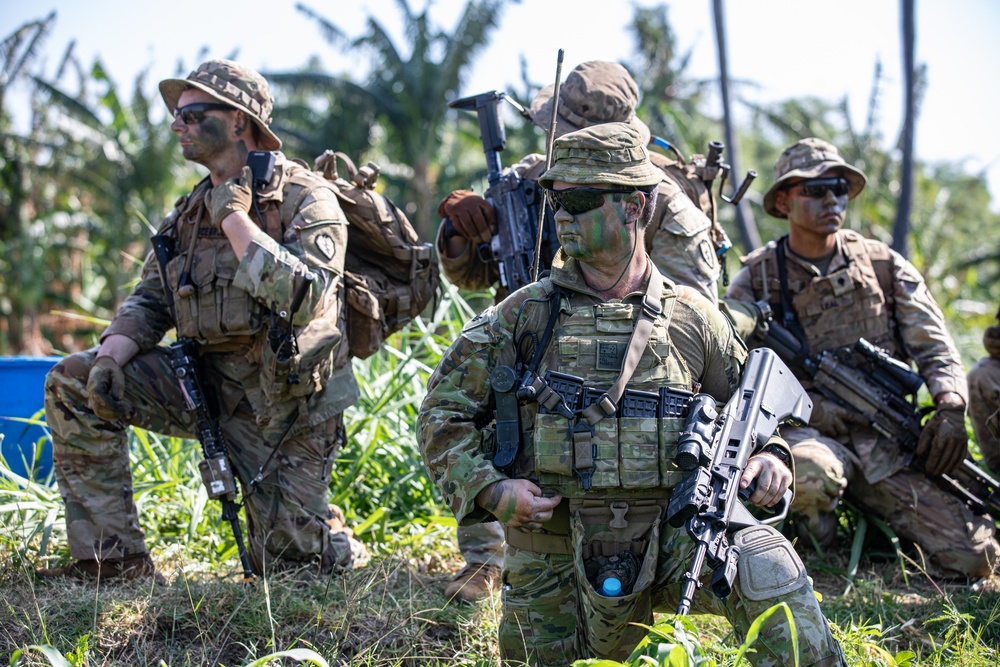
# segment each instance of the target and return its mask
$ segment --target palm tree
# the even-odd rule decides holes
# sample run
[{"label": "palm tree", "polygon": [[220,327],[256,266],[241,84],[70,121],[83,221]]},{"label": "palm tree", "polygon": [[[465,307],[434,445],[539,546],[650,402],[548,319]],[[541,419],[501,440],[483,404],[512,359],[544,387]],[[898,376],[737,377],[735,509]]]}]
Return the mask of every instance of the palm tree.
[{"label": "palm tree", "polygon": [[[333,23],[302,4],[296,5],[299,11],[316,21],[329,42],[345,50],[367,53],[371,66],[367,80],[358,85],[339,77],[324,78],[334,91],[342,91],[349,96],[340,99],[341,104],[355,104],[350,95],[364,93],[371,116],[361,115],[362,127],[356,130],[362,141],[371,141],[373,151],[389,182],[400,195],[394,199],[405,204],[405,209],[419,232],[427,237],[431,234],[439,191],[439,177],[447,143],[444,136],[454,118],[446,103],[461,91],[475,57],[485,46],[493,30],[497,27],[505,0],[469,0],[453,33],[449,34],[431,24],[427,9],[415,14],[406,0],[398,0],[408,43],[405,49],[394,43],[381,23],[369,17],[366,32],[351,40]],[[309,73],[310,86],[320,81],[318,73]],[[350,129],[356,121],[349,117],[340,119]],[[292,84],[292,80],[286,76],[281,83]]]}]

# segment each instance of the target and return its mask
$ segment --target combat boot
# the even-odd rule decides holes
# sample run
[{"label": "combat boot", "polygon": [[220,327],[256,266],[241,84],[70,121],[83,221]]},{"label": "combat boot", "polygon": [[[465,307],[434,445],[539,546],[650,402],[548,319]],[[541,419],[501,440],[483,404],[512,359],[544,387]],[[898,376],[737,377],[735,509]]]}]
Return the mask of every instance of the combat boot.
[{"label": "combat boot", "polygon": [[467,563],[459,572],[455,574],[451,581],[445,589],[444,594],[446,598],[456,600],[460,602],[471,603],[488,595],[499,584],[501,569],[494,564]]},{"label": "combat boot", "polygon": [[95,559],[75,560],[67,565],[60,567],[35,570],[38,577],[50,579],[62,578],[104,581],[115,579],[132,581],[137,580],[142,580],[154,577],[157,583],[166,585],[166,580],[157,572],[152,559],[148,553],[143,553],[117,558],[112,558],[99,561]]}]

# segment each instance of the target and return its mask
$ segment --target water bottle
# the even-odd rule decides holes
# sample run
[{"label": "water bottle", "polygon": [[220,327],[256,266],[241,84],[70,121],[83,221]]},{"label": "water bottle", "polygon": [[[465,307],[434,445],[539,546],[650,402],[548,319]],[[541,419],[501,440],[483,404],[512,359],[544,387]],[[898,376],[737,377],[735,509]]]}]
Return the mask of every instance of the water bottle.
[{"label": "water bottle", "polygon": [[615,597],[630,594],[637,579],[640,567],[640,559],[630,551],[626,550],[617,554],[599,559],[602,561],[594,582],[595,589],[606,597]]}]

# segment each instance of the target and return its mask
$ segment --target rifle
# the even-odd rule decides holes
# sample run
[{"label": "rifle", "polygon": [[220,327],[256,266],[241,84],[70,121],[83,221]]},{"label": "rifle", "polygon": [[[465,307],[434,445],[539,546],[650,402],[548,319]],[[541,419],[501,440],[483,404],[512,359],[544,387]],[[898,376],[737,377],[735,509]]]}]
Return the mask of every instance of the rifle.
[{"label": "rifle", "polygon": [[[487,163],[489,187],[483,195],[496,212],[498,230],[488,243],[481,244],[476,251],[484,262],[494,261],[498,264],[501,286],[513,291],[533,281],[532,273],[536,246],[539,242],[538,222],[543,196],[541,189],[535,181],[523,178],[512,170],[503,171],[500,154],[506,147],[505,127],[499,112],[500,103],[505,100],[512,104],[522,116],[528,117],[528,112],[504,92],[496,90],[451,101],[448,107],[476,112],[480,128],[480,137]],[[552,213],[547,210],[541,232],[542,253],[539,261],[545,267],[549,266],[559,246]]]},{"label": "rifle", "polygon": [[[192,338],[178,337],[177,341],[169,346],[169,362],[185,400],[185,408],[195,416],[197,427],[197,436],[202,448],[203,460],[199,462],[199,470],[210,499],[218,499],[222,506],[222,519],[231,525],[243,571],[244,582],[252,582],[254,575],[239,523],[239,506],[236,502],[238,491],[229,456],[225,437],[220,427],[215,408],[207,399],[199,370],[196,344]],[[174,238],[157,233],[151,240],[169,310],[174,313],[173,295],[167,280],[166,267],[176,251]],[[295,342],[291,335],[291,319],[300,306],[312,277],[308,272],[293,297],[288,336],[273,332],[277,325],[272,324],[269,341],[280,355],[295,353]]]},{"label": "rifle", "polygon": [[674,527],[686,526],[686,531],[696,545],[690,568],[684,573],[677,613],[685,616],[690,610],[694,594],[701,585],[699,577],[706,561],[713,571],[711,587],[716,597],[723,598],[730,594],[737,571],[739,548],[729,543],[728,534],[745,527],[775,523],[784,519],[791,501],[791,490],[787,492],[775,511],[774,516],[762,521],[753,516],[743,504],[756,489],[756,480],[745,490],[738,487],[750,456],[764,446],[781,422],[789,418],[798,423],[807,423],[813,406],[807,394],[792,373],[772,350],[761,348],[751,351],[738,390],[721,411],[717,412],[715,399],[707,394],[697,394],[692,400],[686,422],[678,443],[675,460],[680,469],[691,471],[672,492],[667,511],[667,522]]},{"label": "rifle", "polygon": [[[890,356],[886,351],[861,338],[852,346],[822,352],[812,357],[803,353],[804,347],[785,327],[770,319],[770,306],[758,301],[762,314],[764,343],[805,372],[823,396],[837,404],[862,414],[873,429],[898,445],[905,456],[907,465],[912,465],[925,418],[934,408],[919,408],[916,404],[916,394],[924,383],[923,378],[907,364]],[[957,497],[976,515],[990,514],[995,520],[1000,520],[1000,482],[978,467],[968,455],[955,474],[930,477],[940,486]]]}]

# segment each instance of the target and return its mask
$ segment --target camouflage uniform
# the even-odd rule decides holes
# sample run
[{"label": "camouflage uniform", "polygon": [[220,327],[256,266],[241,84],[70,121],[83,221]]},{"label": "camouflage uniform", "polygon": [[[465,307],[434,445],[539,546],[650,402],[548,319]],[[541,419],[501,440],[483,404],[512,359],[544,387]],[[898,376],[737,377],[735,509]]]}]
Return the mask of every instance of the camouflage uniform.
[{"label": "camouflage uniform", "polygon": [[[722,269],[713,239],[712,222],[668,173],[665,166],[672,162],[663,156],[651,156],[655,164],[664,169],[664,180],[659,184],[655,217],[646,233],[646,249],[661,272],[676,283],[691,286],[715,304],[718,297],[717,283]],[[650,139],[649,128],[634,115],[639,93],[637,86],[621,64],[599,61],[581,63],[570,73],[561,89],[559,113],[555,136],[597,123],[627,121],[635,126],[647,145]],[[499,271],[496,263],[482,261],[473,243],[468,243],[464,253],[451,258],[446,249],[446,225],[440,225],[436,239],[437,254],[443,272],[451,282],[463,289],[484,290],[496,284],[498,300],[506,294],[499,285]],[[494,563],[502,566],[502,535],[491,523],[458,528],[458,546],[467,563]],[[531,121],[547,132],[551,123],[553,86],[546,86],[535,98],[531,106]],[[511,168],[526,179],[537,180],[545,168],[545,156],[531,153]]]},{"label": "camouflage uniform", "polygon": [[[788,291],[811,355],[849,345],[862,337],[900,359],[914,362],[933,397],[948,391],[967,397],[966,380],[957,350],[946,329],[942,313],[914,266],[881,242],[867,239],[852,231],[836,231],[837,248],[824,274],[817,266],[788,250],[787,237],[758,249],[744,259],[744,266],[734,277],[725,297],[750,303],[767,299],[775,313],[782,313],[780,280],[777,267],[779,244],[784,244]],[[1000,552],[990,519],[973,515],[959,500],[931,482],[925,474],[906,468],[908,460],[899,447],[870,427],[851,425],[850,432],[840,437],[808,427],[782,427],[782,435],[792,447],[796,474],[793,510],[804,515],[815,534],[832,537],[833,511],[843,496],[887,522],[898,535],[919,545],[931,560],[932,572],[953,576],[988,576]],[[853,197],[864,185],[855,186],[853,167],[847,166],[832,145],[817,139],[807,139],[786,150],[775,169],[780,183],[796,167],[809,168],[811,177],[833,167],[845,169],[852,182]],[[782,218],[774,207],[775,184],[765,198],[765,209]],[[796,375],[807,389],[813,387],[804,373],[795,368]],[[781,162],[790,154],[798,165]],[[813,393],[814,404],[826,400]]]},{"label": "camouflage uniform", "polygon": [[[977,441],[986,463],[994,475],[1000,476],[1000,325],[988,327],[984,334],[983,343],[990,356],[981,359],[969,372],[968,377],[970,398],[969,413]],[[1000,311],[998,311],[998,321],[1000,321]]]},{"label": "camouflage uniform", "polygon": [[[653,153],[650,158],[663,172],[663,181],[659,184],[655,217],[646,232],[646,249],[660,271],[676,283],[690,286],[714,303],[718,300],[717,284],[722,268],[713,238],[713,223],[689,196],[668,169],[673,160]],[[644,146],[650,142],[650,129],[634,115],[640,94],[637,85],[622,65],[601,61],[590,61],[578,65],[567,77],[561,88],[555,136],[599,123],[628,122],[640,132]],[[482,261],[471,242],[463,254],[451,258],[446,251],[445,224],[438,228],[437,248],[442,270],[451,282],[464,289],[485,290],[499,281],[499,272],[495,263]],[[553,103],[551,85],[542,89],[532,102],[530,113],[533,123],[547,132],[551,122]],[[511,168],[528,180],[536,180],[545,168],[545,156],[533,153]]]},{"label": "camouflage uniform", "polygon": [[[176,240],[177,254],[165,269],[177,316],[169,311],[155,256],[148,254],[137,289],[123,303],[101,338],[120,333],[138,344],[139,353],[124,365],[126,401],[135,409],[127,420],[109,422],[97,416],[88,403],[87,380],[99,348],[68,356],[48,374],[45,390],[46,418],[52,432],[56,476],[64,502],[71,555],[76,559],[117,559],[147,552],[133,497],[126,429],[129,424],[173,436],[194,437],[196,425],[171,369],[167,349],[159,344],[169,329],[196,341],[206,389],[214,395],[232,463],[243,488],[252,564],[259,574],[272,557],[287,563],[319,562],[325,570],[351,564],[352,552],[345,533],[331,533],[329,526],[328,485],[335,456],[344,438],[342,411],[357,400],[358,390],[338,327],[342,310],[342,280],[347,223],[335,194],[324,179],[277,153],[273,178],[255,192],[262,220],[251,210],[249,214],[260,226],[243,257],[237,257],[225,234],[209,219],[204,197],[213,185],[206,177],[161,224],[159,232]],[[288,311],[294,287],[307,269],[316,276],[295,319],[299,352],[290,362],[278,362],[266,340],[271,312]],[[209,61],[184,80],[167,80],[160,85],[169,108],[176,104],[177,83],[231,77],[248,72],[230,61]],[[259,78],[267,104],[262,118],[269,116],[270,100],[264,80]],[[296,370],[302,381],[292,386],[285,381]],[[263,144],[276,148],[274,136],[263,133]]]},{"label": "camouflage uniform", "polygon": [[[678,601],[681,575],[689,564],[693,546],[684,529],[675,529],[666,524],[664,508],[673,486],[684,476],[672,460],[682,420],[616,416],[595,423],[592,486],[586,490],[573,470],[584,467],[574,454],[570,421],[529,401],[520,403],[520,449],[511,467],[504,473],[492,464],[497,441],[492,422],[496,397],[489,384],[492,370],[530,359],[556,308],[552,339],[540,359],[539,377],[552,370],[584,378],[586,387],[608,388],[617,376],[645,296],[641,291],[607,303],[585,285],[578,262],[559,250],[549,277],[520,289],[469,322],[432,375],[420,413],[421,447],[426,464],[461,526],[494,519],[475,500],[480,491],[504,478],[527,479],[563,497],[552,519],[535,531],[508,528],[503,584],[503,616],[499,633],[503,660],[560,666],[591,655],[623,660],[645,632],[627,623],[651,623],[654,611],[674,612]],[[662,308],[627,388],[654,392],[662,387],[706,392],[724,402],[736,388],[747,351],[720,310],[694,290],[664,280],[651,264],[646,281],[663,281]],[[803,665],[843,665],[840,651],[821,612],[806,572],[787,540],[768,526],[742,530],[733,538],[742,548],[734,592],[723,601],[701,592],[695,598],[695,610],[726,615],[741,637],[758,614],[780,601],[787,602],[795,615]],[[608,518],[622,507],[630,536],[616,535],[612,541],[642,541],[645,555],[635,592],[615,599],[598,595],[582,573],[592,549],[608,541]],[[753,659],[757,665],[791,664],[789,628],[784,622],[767,622]]]}]

